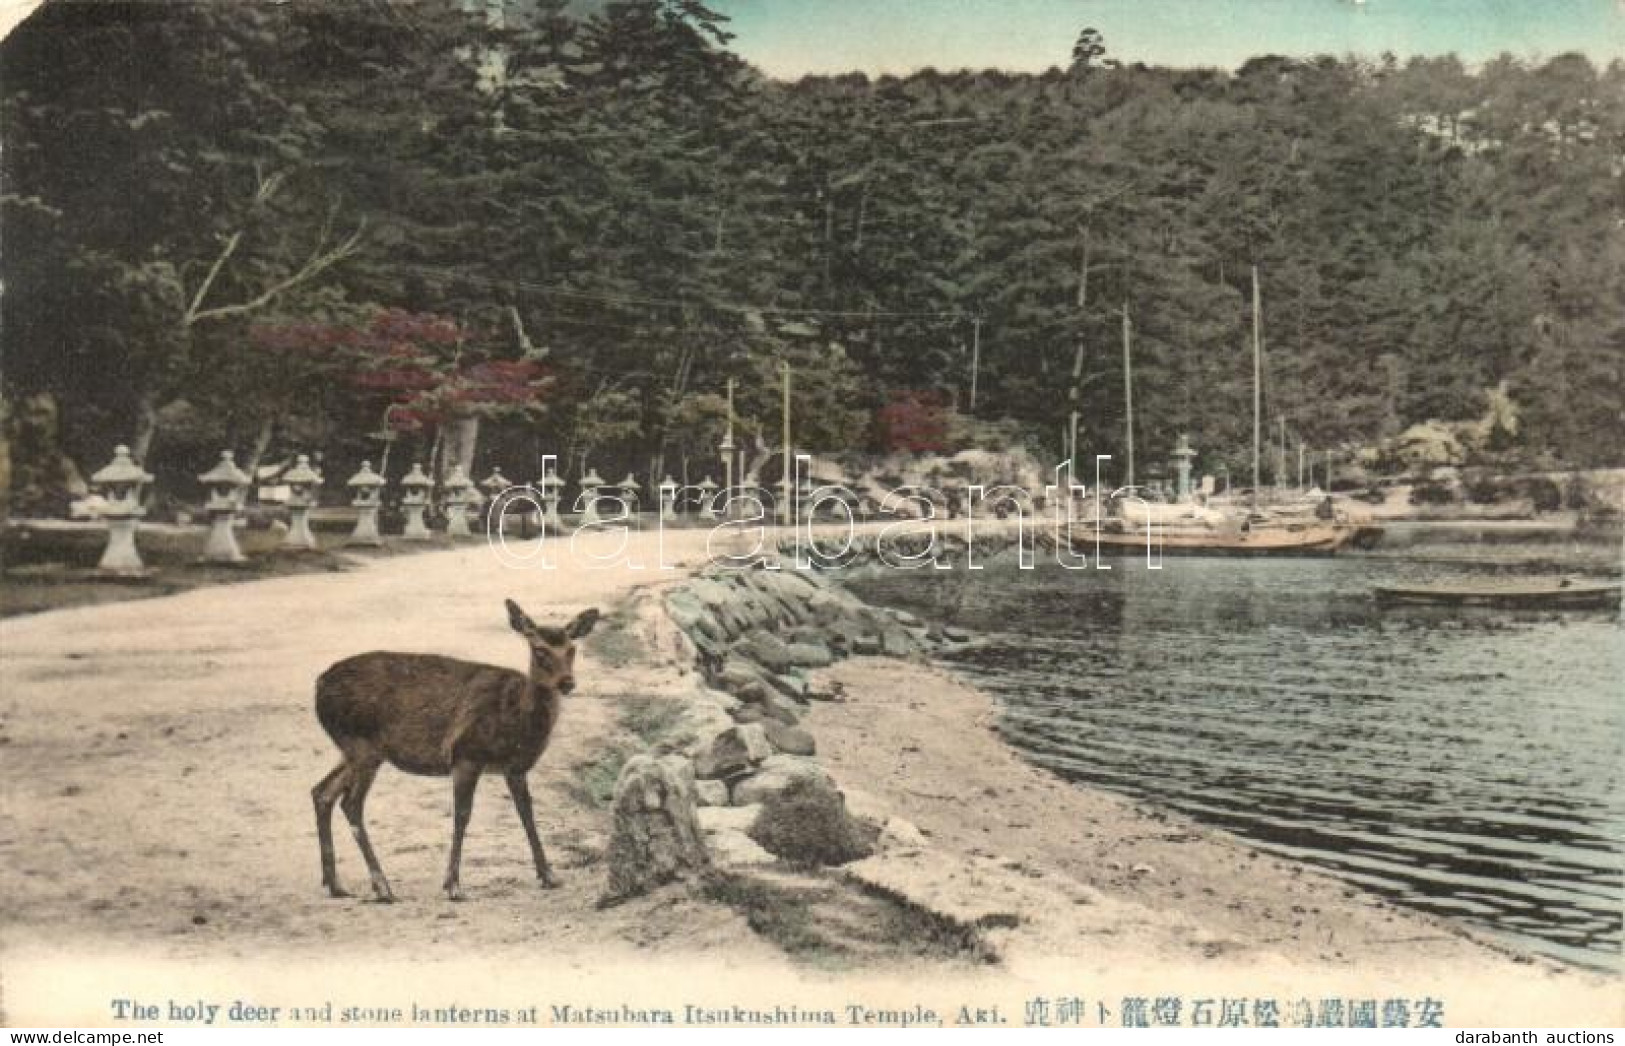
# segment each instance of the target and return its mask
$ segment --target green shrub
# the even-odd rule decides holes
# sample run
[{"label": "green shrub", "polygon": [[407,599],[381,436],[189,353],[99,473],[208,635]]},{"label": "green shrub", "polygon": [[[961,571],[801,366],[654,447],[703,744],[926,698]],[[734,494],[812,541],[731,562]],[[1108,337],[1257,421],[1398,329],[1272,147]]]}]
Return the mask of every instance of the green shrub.
[{"label": "green shrub", "polygon": [[793,864],[805,866],[838,865],[869,856],[873,851],[872,842],[847,813],[841,794],[825,782],[800,778],[765,801],[761,812],[747,834],[767,851]]}]

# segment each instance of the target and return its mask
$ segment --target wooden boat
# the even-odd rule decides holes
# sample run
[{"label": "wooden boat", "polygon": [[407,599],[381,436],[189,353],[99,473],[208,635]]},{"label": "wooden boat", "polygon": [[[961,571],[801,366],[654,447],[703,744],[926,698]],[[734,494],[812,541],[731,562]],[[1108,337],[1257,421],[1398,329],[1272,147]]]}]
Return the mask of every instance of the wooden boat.
[{"label": "wooden boat", "polygon": [[1376,586],[1374,590],[1379,602],[1392,605],[1417,605],[1530,609],[1610,609],[1619,607],[1622,587],[1619,582],[1577,580],[1566,578],[1517,578],[1513,579],[1476,579],[1398,586]]},{"label": "wooden boat", "polygon": [[1261,525],[1244,528],[1236,527],[1150,526],[1149,537],[1145,526],[1128,528],[1117,521],[1108,521],[1097,531],[1093,524],[1079,524],[1070,529],[1069,538],[1073,550],[1086,555],[1098,549],[1100,554],[1123,554],[1146,553],[1149,542],[1151,554],[1227,556],[1321,556],[1334,554],[1354,540],[1359,528],[1343,523],[1302,523]]}]

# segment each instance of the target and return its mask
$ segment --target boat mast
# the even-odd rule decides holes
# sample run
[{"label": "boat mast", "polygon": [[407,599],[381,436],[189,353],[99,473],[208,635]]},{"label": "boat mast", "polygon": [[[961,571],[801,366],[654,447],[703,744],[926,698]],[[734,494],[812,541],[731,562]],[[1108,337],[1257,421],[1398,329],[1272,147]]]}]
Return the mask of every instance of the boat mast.
[{"label": "boat mast", "polygon": [[1127,485],[1131,488],[1134,484],[1134,436],[1131,363],[1131,321],[1126,300],[1122,309],[1123,348],[1127,450]]},{"label": "boat mast", "polygon": [[1257,264],[1251,267],[1252,287],[1253,334],[1253,420],[1252,497],[1254,508],[1257,509],[1261,479],[1260,470],[1261,426],[1261,302]]}]

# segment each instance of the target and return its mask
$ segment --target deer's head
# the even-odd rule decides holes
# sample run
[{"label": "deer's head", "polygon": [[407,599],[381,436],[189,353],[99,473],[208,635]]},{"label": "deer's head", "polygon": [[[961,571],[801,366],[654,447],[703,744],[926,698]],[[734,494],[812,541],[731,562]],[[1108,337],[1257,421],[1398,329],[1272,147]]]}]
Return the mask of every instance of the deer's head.
[{"label": "deer's head", "polygon": [[511,599],[506,601],[511,627],[527,641],[531,650],[531,678],[539,685],[567,695],[575,688],[574,668],[576,641],[590,633],[600,616],[596,607],[583,611],[562,628],[538,625]]}]

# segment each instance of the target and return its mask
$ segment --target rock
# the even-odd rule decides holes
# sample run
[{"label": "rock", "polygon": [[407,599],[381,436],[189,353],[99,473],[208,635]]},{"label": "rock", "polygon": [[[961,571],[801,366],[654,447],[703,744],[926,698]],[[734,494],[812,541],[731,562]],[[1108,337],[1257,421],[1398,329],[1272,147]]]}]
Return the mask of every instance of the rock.
[{"label": "rock", "polygon": [[855,641],[852,651],[859,656],[877,656],[883,653],[884,647],[882,640],[873,634],[864,634]]},{"label": "rock", "polygon": [[954,643],[963,643],[968,642],[973,638],[973,634],[968,630],[954,626],[943,626],[942,631],[943,637]]},{"label": "rock", "polygon": [[780,694],[794,701],[805,701],[809,690],[809,684],[803,676],[787,674],[785,675],[775,675],[768,677],[769,684]]},{"label": "rock", "polygon": [[693,762],[695,777],[702,780],[726,779],[747,772],[754,766],[773,756],[775,751],[769,742],[762,726],[754,724],[731,725],[715,736],[709,748],[696,755]]},{"label": "rock", "polygon": [[720,806],[707,808],[697,811],[696,822],[703,836],[727,830],[746,832],[753,826],[762,808],[759,803],[740,806]]},{"label": "rock", "polygon": [[599,905],[608,905],[643,894],[661,885],[684,878],[709,867],[710,859],[697,827],[694,803],[695,784],[687,758],[669,756],[658,760],[641,753],[628,760],[616,783],[611,835],[605,856],[609,879]]},{"label": "rock", "polygon": [[729,802],[729,791],[725,783],[719,780],[698,780],[695,785],[695,794],[698,805],[703,808],[710,807],[727,807]]},{"label": "rock", "polygon": [[738,657],[732,657],[725,661],[715,680],[722,687],[741,701],[751,702],[763,700],[771,688],[760,670]]},{"label": "rock", "polygon": [[798,642],[787,645],[787,653],[793,665],[804,667],[825,667],[833,663],[834,657],[828,645],[821,641],[817,642]]},{"label": "rock", "polygon": [[954,858],[936,850],[890,850],[844,866],[842,874],[863,886],[912,905],[951,924],[968,929],[1019,925],[1028,911],[1044,911],[1032,898],[1010,888],[1010,874]]},{"label": "rock", "polygon": [[755,774],[734,785],[732,796],[735,806],[766,801],[768,797],[781,792],[792,783],[799,780],[813,780],[832,785],[827,773],[817,761],[807,757],[779,754],[764,760]]},{"label": "rock", "polygon": [[814,737],[807,731],[798,726],[788,725],[775,721],[769,721],[762,724],[764,732],[769,742],[780,752],[791,755],[810,756],[816,754],[816,743]]},{"label": "rock", "polygon": [[884,628],[881,637],[881,643],[884,653],[891,656],[908,656],[919,652],[920,644],[910,632],[904,628],[895,626]]},{"label": "rock", "polygon": [[893,816],[887,819],[882,827],[879,839],[879,847],[882,851],[905,850],[918,850],[924,848],[927,844],[925,837],[915,825],[901,818]]},{"label": "rock", "polygon": [[702,749],[705,744],[735,725],[733,718],[718,705],[697,700],[684,704],[664,740],[675,748],[691,752]]},{"label": "rock", "polygon": [[769,694],[756,705],[765,718],[776,720],[786,725],[795,726],[799,720],[800,711],[797,705],[777,693]]},{"label": "rock", "polygon": [[922,621],[917,616],[905,611],[899,610],[894,610],[891,612],[894,619],[900,624],[909,628],[917,628],[922,626]]},{"label": "rock", "polygon": [[777,858],[749,837],[744,831],[726,828],[706,837],[706,844],[714,864],[729,867],[743,867],[771,865],[777,863]]},{"label": "rock", "polygon": [[770,673],[781,673],[789,669],[796,663],[791,652],[791,647],[770,632],[755,631],[735,645],[735,650],[754,661]]}]

